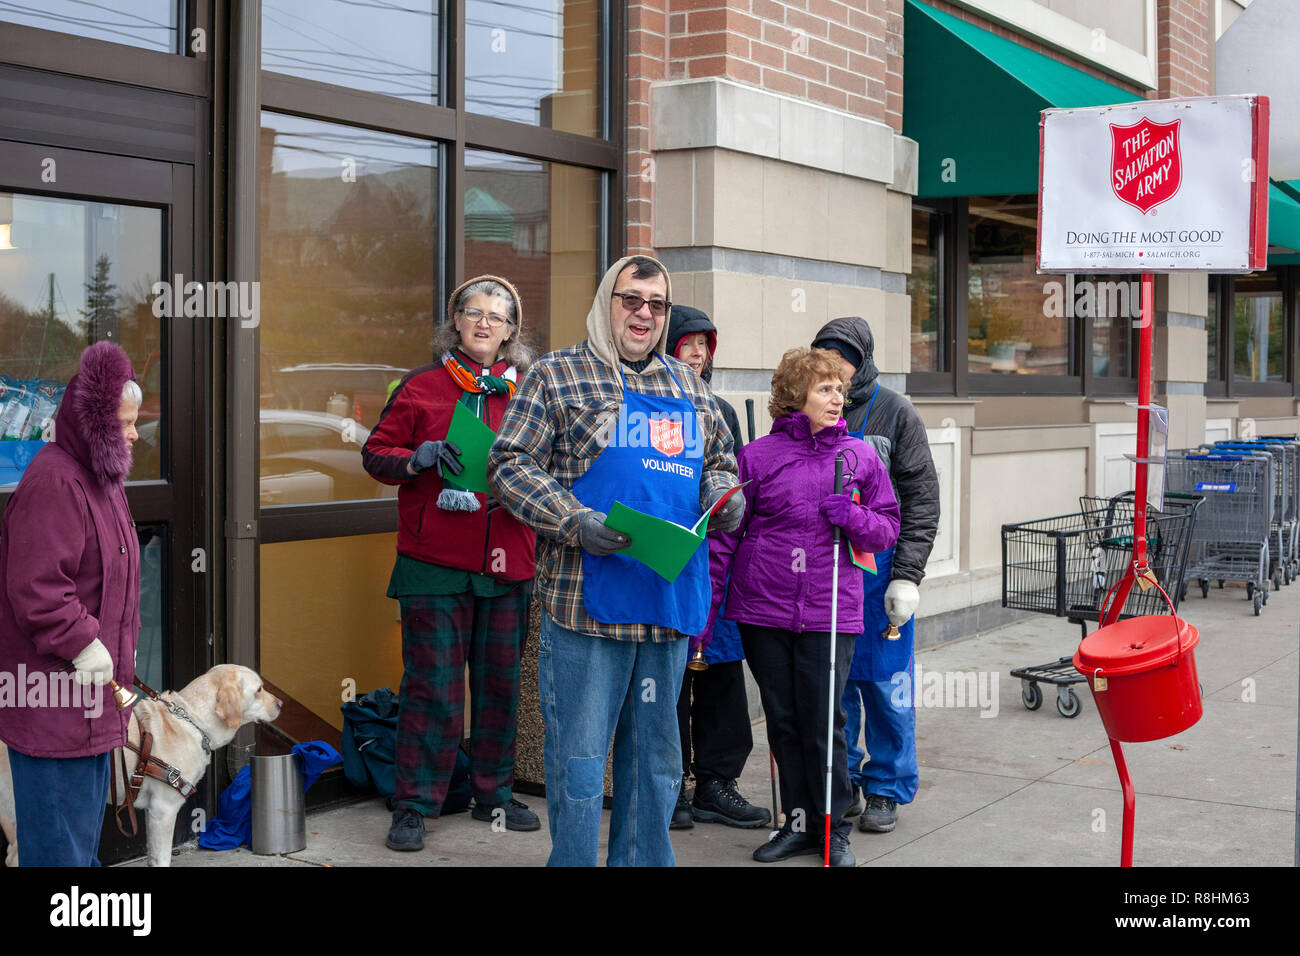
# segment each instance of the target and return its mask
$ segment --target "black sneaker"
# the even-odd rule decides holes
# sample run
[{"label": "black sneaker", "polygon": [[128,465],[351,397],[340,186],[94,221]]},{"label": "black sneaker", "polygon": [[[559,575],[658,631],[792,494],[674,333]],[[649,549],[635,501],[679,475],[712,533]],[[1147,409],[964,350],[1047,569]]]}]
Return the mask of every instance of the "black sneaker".
[{"label": "black sneaker", "polygon": [[865,809],[858,821],[858,828],[863,832],[889,832],[895,829],[897,814],[897,803],[893,799],[879,795],[869,794],[866,799]]},{"label": "black sneaker", "polygon": [[795,856],[817,854],[821,853],[822,845],[815,835],[805,832],[795,833],[788,824],[766,843],[755,850],[752,858],[759,862],[778,862]]},{"label": "black sneaker", "polygon": [[854,784],[853,789],[853,800],[851,804],[843,814],[844,820],[858,816],[863,812],[864,806],[860,787]]},{"label": "black sneaker", "polygon": [[402,807],[393,811],[392,820],[386,841],[386,846],[393,851],[420,851],[423,847],[423,816],[414,809]]},{"label": "black sneaker", "polygon": [[694,820],[702,822],[718,822],[729,826],[748,829],[769,826],[771,813],[766,809],[752,805],[736,791],[735,781],[725,781],[717,779],[709,779],[698,782],[692,805]]},{"label": "black sneaker", "polygon": [[856,859],[850,847],[848,833],[832,829],[830,841],[829,863],[831,867],[856,867]]},{"label": "black sneaker", "polygon": [[694,820],[690,803],[686,797],[687,785],[687,777],[683,775],[676,803],[669,826],[670,830],[694,828]]},{"label": "black sneaker", "polygon": [[512,797],[506,804],[489,804],[476,802],[471,811],[471,817],[476,820],[493,823],[497,818],[496,811],[503,810],[506,829],[513,831],[534,831],[540,829],[541,825],[538,816],[523,803]]}]

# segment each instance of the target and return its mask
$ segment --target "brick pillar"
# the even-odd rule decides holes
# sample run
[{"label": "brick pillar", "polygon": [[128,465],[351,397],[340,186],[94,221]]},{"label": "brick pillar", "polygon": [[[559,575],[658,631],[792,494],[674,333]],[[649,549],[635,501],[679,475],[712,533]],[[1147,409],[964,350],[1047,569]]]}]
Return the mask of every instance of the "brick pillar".
[{"label": "brick pillar", "polygon": [[[1156,276],[1156,334],[1154,364],[1156,402],[1170,408],[1169,448],[1193,447],[1204,440],[1206,355],[1207,276],[1199,272]],[[1212,93],[1210,66],[1212,45],[1209,0],[1157,0],[1157,89],[1153,98],[1202,96]]]}]

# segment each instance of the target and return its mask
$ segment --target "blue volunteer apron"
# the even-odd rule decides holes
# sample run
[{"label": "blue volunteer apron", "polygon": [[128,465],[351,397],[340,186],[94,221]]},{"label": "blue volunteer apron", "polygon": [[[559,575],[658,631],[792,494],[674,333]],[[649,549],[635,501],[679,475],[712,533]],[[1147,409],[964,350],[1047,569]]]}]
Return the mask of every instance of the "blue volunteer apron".
[{"label": "blue volunteer apron", "polygon": [[[885,593],[891,580],[892,562],[894,551],[892,547],[886,551],[876,554],[877,574],[862,572],[864,581],[864,610],[863,633],[857,641],[848,679],[860,681],[889,681],[897,673],[907,670],[913,654],[914,617],[899,628],[900,636],[896,641],[886,640],[883,635],[890,625],[884,606]],[[862,429],[849,433],[856,438],[864,440],[866,422],[879,390],[878,382],[867,407]]]},{"label": "blue volunteer apron", "polygon": [[[699,519],[704,449],[704,442],[693,403],[686,398],[662,397],[629,391],[620,365],[623,394],[616,435],[571,490],[582,505],[607,513],[616,499],[637,510],[689,527]],[[694,554],[679,577],[671,584],[645,565],[618,553],[601,557],[582,551],[584,608],[591,618],[605,624],[632,623],[667,627],[688,635],[698,634],[707,623],[711,595],[707,543]],[[681,394],[686,393],[669,368],[669,373]],[[694,447],[684,439],[695,436]]]}]

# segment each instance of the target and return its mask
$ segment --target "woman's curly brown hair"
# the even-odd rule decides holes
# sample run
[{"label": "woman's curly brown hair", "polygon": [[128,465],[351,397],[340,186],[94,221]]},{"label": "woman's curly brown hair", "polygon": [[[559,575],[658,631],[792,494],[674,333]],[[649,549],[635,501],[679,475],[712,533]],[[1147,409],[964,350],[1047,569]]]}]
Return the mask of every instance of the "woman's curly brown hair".
[{"label": "woman's curly brown hair", "polygon": [[814,383],[830,378],[846,383],[839,356],[835,351],[817,348],[795,348],[785,352],[773,376],[768,409],[773,420],[800,411],[805,405],[808,392]]}]

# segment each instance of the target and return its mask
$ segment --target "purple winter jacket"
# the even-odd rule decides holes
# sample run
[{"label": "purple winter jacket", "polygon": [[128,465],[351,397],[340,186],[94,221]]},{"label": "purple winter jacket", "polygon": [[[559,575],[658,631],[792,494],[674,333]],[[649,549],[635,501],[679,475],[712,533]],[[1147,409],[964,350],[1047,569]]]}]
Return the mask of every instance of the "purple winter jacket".
[{"label": "purple winter jacket", "polygon": [[737,457],[740,481],[745,483],[746,508],[741,527],[731,534],[717,533],[709,535],[712,600],[709,624],[702,637],[707,642],[730,576],[726,618],[738,622],[799,632],[831,630],[831,594],[834,528],[818,509],[834,488],[834,462],[837,451],[845,454],[844,494],[861,491],[860,514],[841,536],[837,633],[857,634],[863,622],[863,575],[852,565],[847,538],[861,550],[880,553],[893,545],[899,533],[900,513],[887,471],[870,445],[849,435],[844,420],[812,434],[808,417],[801,412],[777,419],[770,434],[744,447]]},{"label": "purple winter jacket", "polygon": [[139,630],[139,548],[123,485],[132,458],[118,419],[122,387],[134,374],[126,354],[114,343],[100,342],[83,352],[81,370],[70,382],[56,418],[55,440],[40,450],[22,476],[0,524],[0,740],[28,756],[67,758],[103,754],[124,743],[129,711],[117,713],[109,687],[78,686],[63,669],[98,636],[113,659],[115,681],[130,687]]}]

